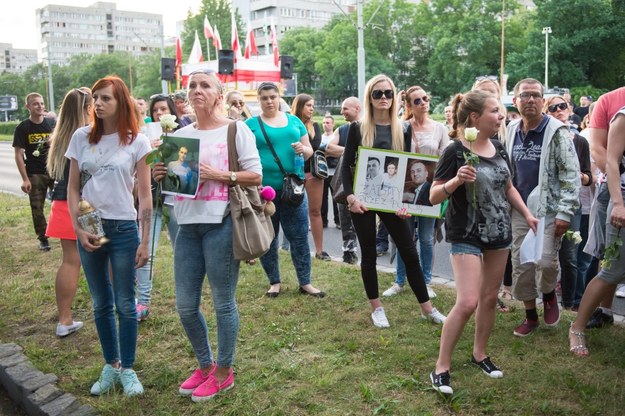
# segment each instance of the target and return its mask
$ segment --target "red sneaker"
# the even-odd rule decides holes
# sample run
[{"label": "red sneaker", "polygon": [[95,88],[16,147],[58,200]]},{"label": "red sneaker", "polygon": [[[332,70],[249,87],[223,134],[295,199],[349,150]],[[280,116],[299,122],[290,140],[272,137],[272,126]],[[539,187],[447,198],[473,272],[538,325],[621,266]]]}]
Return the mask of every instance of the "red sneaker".
[{"label": "red sneaker", "polygon": [[200,402],[208,400],[217,395],[219,392],[228,390],[234,387],[234,375],[231,368],[229,374],[226,379],[221,382],[220,383],[213,373],[211,374],[206,381],[197,388],[195,390],[192,395],[192,401],[196,402]]},{"label": "red sneaker", "polygon": [[558,324],[560,319],[560,315],[558,303],[555,296],[551,301],[543,303],[544,307],[544,317],[545,325],[549,327],[554,327]]},{"label": "red sneaker", "polygon": [[535,321],[526,319],[522,324],[515,328],[515,329],[513,333],[515,336],[524,337],[531,334],[538,326],[538,321]]}]

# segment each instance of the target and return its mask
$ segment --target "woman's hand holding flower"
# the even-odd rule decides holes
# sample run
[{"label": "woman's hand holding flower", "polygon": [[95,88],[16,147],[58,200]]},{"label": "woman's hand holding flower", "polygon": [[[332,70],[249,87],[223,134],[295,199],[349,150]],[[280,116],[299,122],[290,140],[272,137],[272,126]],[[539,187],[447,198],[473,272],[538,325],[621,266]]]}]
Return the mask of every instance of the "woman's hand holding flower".
[{"label": "woman's hand holding flower", "polygon": [[152,169],[152,176],[155,181],[158,182],[162,181],[162,180],[167,174],[167,169],[165,166],[163,162],[155,162]]},{"label": "woman's hand holding flower", "polygon": [[475,182],[477,178],[477,171],[473,166],[469,165],[463,165],[458,171],[456,177],[459,180],[460,184],[467,183],[465,182],[471,183]]}]

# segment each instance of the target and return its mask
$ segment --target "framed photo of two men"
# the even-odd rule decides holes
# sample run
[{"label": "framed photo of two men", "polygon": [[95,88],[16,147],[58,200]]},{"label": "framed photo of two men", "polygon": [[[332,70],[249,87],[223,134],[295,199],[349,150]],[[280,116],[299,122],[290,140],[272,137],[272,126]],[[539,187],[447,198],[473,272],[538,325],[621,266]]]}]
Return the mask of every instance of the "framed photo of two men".
[{"label": "framed photo of two men", "polygon": [[408,213],[414,216],[441,218],[441,204],[432,206],[429,201],[429,192],[438,158],[435,156],[369,148],[360,146],[358,150],[358,155],[356,167],[354,174],[354,193],[369,210],[395,213],[399,208],[406,208]]}]

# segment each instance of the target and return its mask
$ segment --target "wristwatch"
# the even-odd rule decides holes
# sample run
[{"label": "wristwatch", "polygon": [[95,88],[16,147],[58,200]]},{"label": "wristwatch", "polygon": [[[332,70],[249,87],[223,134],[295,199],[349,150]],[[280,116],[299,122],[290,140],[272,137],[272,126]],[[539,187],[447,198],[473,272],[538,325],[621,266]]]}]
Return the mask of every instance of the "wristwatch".
[{"label": "wristwatch", "polygon": [[236,172],[232,171],[231,173],[230,171],[230,181],[232,184],[236,184],[237,178]]}]

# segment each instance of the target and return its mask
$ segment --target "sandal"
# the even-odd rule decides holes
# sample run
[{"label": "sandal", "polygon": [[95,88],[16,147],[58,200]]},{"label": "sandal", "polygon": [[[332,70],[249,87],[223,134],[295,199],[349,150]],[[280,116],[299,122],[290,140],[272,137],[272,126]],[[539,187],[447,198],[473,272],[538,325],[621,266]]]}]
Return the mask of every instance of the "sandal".
[{"label": "sandal", "polygon": [[509,312],[509,309],[507,305],[499,298],[497,298],[497,307],[498,311],[502,313],[506,313]]},{"label": "sandal", "polygon": [[[589,351],[586,345],[585,340],[585,332],[574,331],[571,324],[571,328],[569,330],[569,334],[570,350],[575,356],[580,357],[585,357],[589,355]],[[571,334],[578,338],[571,344]],[[574,346],[574,342],[577,342]]]},{"label": "sandal", "polygon": [[514,297],[510,291],[506,289],[502,289],[501,292],[501,296],[500,294],[501,299],[514,300]]}]

